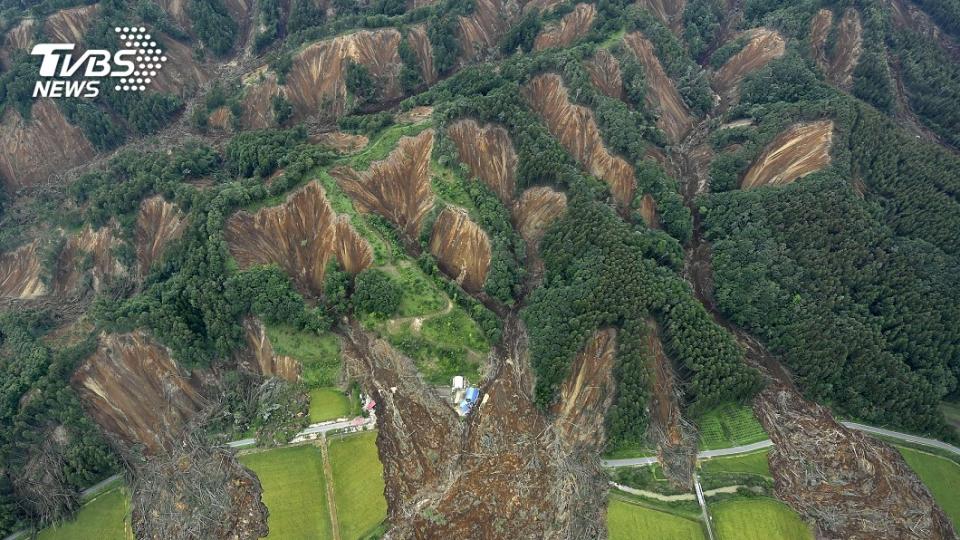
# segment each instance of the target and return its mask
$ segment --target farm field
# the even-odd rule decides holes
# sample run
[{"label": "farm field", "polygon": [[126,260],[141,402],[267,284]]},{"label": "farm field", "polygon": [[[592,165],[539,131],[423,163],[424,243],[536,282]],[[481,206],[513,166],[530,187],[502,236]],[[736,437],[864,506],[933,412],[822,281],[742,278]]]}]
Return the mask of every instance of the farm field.
[{"label": "farm field", "polygon": [[813,536],[809,527],[787,506],[776,500],[764,498],[738,498],[709,506],[718,540],[812,540]]},{"label": "farm field", "polygon": [[335,388],[315,388],[310,391],[310,405],[309,409],[310,421],[312,423],[335,419],[348,416],[350,411],[349,397],[339,390]]},{"label": "farm field", "polygon": [[704,531],[700,522],[624,501],[617,498],[610,498],[608,504],[607,523],[610,540],[698,540],[706,538]]},{"label": "farm field", "polygon": [[314,445],[277,449],[240,456],[241,462],[256,473],[263,487],[263,501],[269,511],[268,523],[269,531],[268,538],[287,540],[329,539],[333,537],[326,497],[326,491],[321,450]]},{"label": "farm field", "polygon": [[77,514],[75,519],[64,523],[59,526],[48,528],[40,531],[37,538],[41,540],[132,540],[133,536],[129,521],[129,498],[125,487],[117,487],[98,496],[84,505]]},{"label": "farm field", "polygon": [[771,475],[768,462],[768,450],[763,450],[758,452],[730,457],[715,458],[707,460],[701,461],[701,468],[704,474],[715,473],[732,473],[753,474],[761,476],[770,477]]},{"label": "farm field", "polygon": [[749,444],[761,441],[768,438],[766,433],[754,416],[751,408],[738,404],[728,403],[705,412],[696,422],[700,430],[701,441],[698,447],[702,450],[711,450]]},{"label": "farm field", "polygon": [[960,492],[958,488],[960,484],[960,465],[946,458],[904,447],[897,447],[910,467],[914,470],[930,491],[936,500],[957,527],[960,522]]},{"label": "farm field", "polygon": [[342,540],[356,540],[364,537],[375,529],[386,517],[387,507],[383,494],[384,488],[383,469],[378,456],[376,444],[376,432],[365,432],[360,434],[331,439],[329,443],[329,456],[332,470],[339,528]]}]

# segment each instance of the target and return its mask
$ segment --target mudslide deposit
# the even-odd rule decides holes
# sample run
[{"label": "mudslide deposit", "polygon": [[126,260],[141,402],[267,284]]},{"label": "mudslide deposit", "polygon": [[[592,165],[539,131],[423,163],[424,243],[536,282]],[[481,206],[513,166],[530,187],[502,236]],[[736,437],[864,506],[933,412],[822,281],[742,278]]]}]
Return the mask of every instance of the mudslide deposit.
[{"label": "mudslide deposit", "polygon": [[513,200],[516,184],[517,157],[506,129],[490,124],[480,127],[473,119],[464,119],[451,124],[446,133],[457,147],[459,159],[468,166],[471,176],[479,179],[496,194],[501,201],[509,207]]},{"label": "mudslide deposit", "polygon": [[292,65],[283,85],[278,84],[276,74],[264,66],[245,77],[246,91],[243,101],[243,126],[254,129],[265,128],[274,126],[272,103],[273,95],[283,95],[293,107],[292,121],[297,122],[317,113],[337,118],[346,112],[348,93],[345,80],[347,64],[352,61],[366,68],[378,85],[378,100],[386,101],[398,98],[402,93],[398,78],[401,62],[398,51],[401,35],[395,28],[385,28],[369,31],[365,30],[310,44],[292,57]]},{"label": "mudslide deposit", "polygon": [[430,157],[433,143],[433,130],[427,130],[414,137],[402,137],[397,146],[385,160],[374,162],[366,172],[359,172],[347,167],[340,167],[330,171],[341,187],[354,201],[360,211],[378,213],[396,226],[408,246],[416,246],[423,220],[432,208],[434,199],[429,176]]},{"label": "mudslide deposit", "polygon": [[544,29],[536,38],[534,44],[534,51],[557,47],[567,47],[577,40],[585,36],[589,31],[596,15],[596,9],[594,5],[581,3],[576,5],[573,11],[562,17],[560,22]]},{"label": "mudslide deposit", "polygon": [[458,283],[467,292],[480,292],[485,282],[491,261],[491,244],[486,232],[469,218],[467,211],[461,208],[445,207],[438,216],[433,228],[429,246],[430,253],[436,257],[439,268]]},{"label": "mudslide deposit", "polygon": [[519,19],[521,12],[521,2],[517,0],[475,0],[474,5],[474,11],[470,16],[458,16],[458,39],[462,53],[462,60],[466,62],[482,61],[496,57],[499,53],[499,44],[501,39],[511,27]]},{"label": "mudslide deposit", "polygon": [[224,234],[230,251],[242,269],[263,264],[276,264],[286,272],[300,291],[311,296],[320,296],[323,290],[326,265],[332,257],[336,257],[342,268],[354,274],[372,264],[372,248],[352,227],[347,216],[337,216],[330,205],[323,189],[317,182],[313,181],[293,193],[279,206],[260,209],[255,215],[241,210],[228,220]]},{"label": "mudslide deposit", "polygon": [[157,195],[144,200],[141,204],[136,223],[135,234],[137,258],[141,275],[145,275],[153,262],[159,260],[168,243],[179,238],[187,227],[182,213],[177,206],[164,200],[161,196]]},{"label": "mudslide deposit", "polygon": [[71,382],[89,414],[104,431],[117,439],[126,447],[143,446],[145,453],[154,454],[176,445],[189,421],[205,405],[198,384],[171,359],[170,351],[158,344],[143,332],[102,335],[97,351],[83,363],[73,375]]},{"label": "mudslide deposit", "polygon": [[276,377],[293,382],[299,380],[302,369],[301,364],[294,358],[283,355],[277,355],[274,351],[264,325],[259,319],[252,317],[247,317],[243,323],[244,332],[249,354],[241,354],[239,359],[248,363],[254,372],[266,377]]},{"label": "mudslide deposit", "polygon": [[655,54],[653,44],[637,31],[624,36],[624,43],[636,56],[643,66],[648,90],[645,95],[645,101],[649,108],[658,112],[657,126],[666,133],[670,141],[674,143],[680,142],[693,126],[693,119],[675,86],[664,70]]},{"label": "mudslide deposit", "polygon": [[758,396],[754,405],[755,414],[775,444],[768,457],[777,495],[806,518],[815,522],[818,538],[871,539],[880,538],[915,539],[953,539],[957,537],[945,513],[939,508],[926,488],[909,468],[896,450],[887,444],[862,433],[846,429],[834,421],[825,408],[802,399],[796,391],[778,383],[771,383]]},{"label": "mudslide deposit", "polygon": [[535,111],[542,117],[550,131],[576,160],[581,163],[588,172],[607,183],[618,205],[622,208],[628,208],[632,203],[636,186],[633,169],[625,160],[612,154],[605,148],[602,137],[590,109],[572,103],[560,76],[556,74],[544,74],[534,77],[523,89],[524,95]]},{"label": "mudslide deposit", "polygon": [[833,123],[830,119],[816,122],[797,124],[777,136],[751,166],[741,182],[741,189],[750,189],[767,185],[787,185],[804,176],[820,170],[828,165],[831,160],[830,154],[833,132]]},{"label": "mudslide deposit", "polygon": [[740,84],[747,75],[762,68],[771,61],[784,55],[786,42],[784,38],[776,31],[765,28],[755,28],[744,33],[749,37],[749,41],[743,49],[727,61],[713,77],[713,87],[720,95],[725,106],[737,101],[739,97],[739,90]]},{"label": "mudslide deposit", "polygon": [[623,89],[622,78],[619,63],[615,57],[606,49],[599,49],[592,58],[585,62],[585,67],[590,75],[592,84],[601,92],[609,97],[617,99],[623,99]]},{"label": "mudslide deposit", "polygon": [[24,299],[36,298],[46,293],[46,288],[41,277],[42,267],[39,252],[39,241],[33,241],[12,251],[0,254],[0,297]]},{"label": "mudslide deposit", "polygon": [[843,89],[848,90],[852,87],[852,76],[862,51],[862,28],[859,12],[853,8],[847,8],[836,30],[836,41],[831,50],[827,50],[827,41],[833,28],[833,13],[827,9],[821,9],[811,21],[810,39],[813,54],[817,64],[824,72],[831,83]]},{"label": "mudslide deposit", "polygon": [[55,179],[60,172],[81,164],[93,157],[95,150],[80,128],[69,123],[55,103],[46,99],[40,99],[33,104],[30,119],[25,120],[12,107],[8,107],[0,122],[0,175],[5,189],[10,193]]}]

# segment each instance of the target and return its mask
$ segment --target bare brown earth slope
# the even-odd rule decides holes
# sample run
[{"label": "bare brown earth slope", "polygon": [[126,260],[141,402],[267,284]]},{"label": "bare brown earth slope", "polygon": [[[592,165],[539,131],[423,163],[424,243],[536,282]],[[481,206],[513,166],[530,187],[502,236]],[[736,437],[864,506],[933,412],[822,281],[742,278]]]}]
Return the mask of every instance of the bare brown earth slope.
[{"label": "bare brown earth slope", "polygon": [[653,44],[637,31],[624,36],[624,42],[627,46],[637,57],[644,68],[647,90],[645,100],[648,107],[659,114],[657,126],[666,133],[670,141],[675,143],[680,141],[691,128],[693,124],[693,119],[688,108],[683,101],[673,82],[667,75],[655,54]]},{"label": "bare brown earth slope", "polygon": [[750,167],[741,182],[741,189],[750,189],[766,185],[785,185],[827,166],[831,162],[830,152],[833,134],[833,122],[829,120],[808,123],[796,124],[776,137]]},{"label": "bare brown earth slope", "polygon": [[686,0],[637,0],[637,5],[648,10],[658,17],[663,23],[676,33],[678,33],[682,30],[683,16],[686,4]]},{"label": "bare brown earth slope", "polygon": [[170,242],[179,238],[183,233],[186,227],[186,222],[182,213],[177,206],[164,200],[161,196],[157,195],[144,200],[141,204],[137,219],[135,233],[137,257],[141,274],[146,274],[153,262],[159,260],[165,248]]},{"label": "bare brown earth slope", "polygon": [[536,37],[533,50],[538,51],[554,47],[566,47],[586,35],[589,31],[596,15],[596,7],[592,4],[579,3],[575,6],[574,10],[567,14],[556,24],[546,28]]},{"label": "bare brown earth slope", "polygon": [[818,66],[824,72],[831,83],[843,89],[848,90],[852,87],[852,77],[862,51],[863,44],[862,29],[859,12],[853,8],[847,8],[836,30],[836,41],[831,51],[827,51],[827,41],[833,25],[833,13],[826,9],[821,9],[811,21],[810,41],[813,54]]},{"label": "bare brown earth slope", "polygon": [[750,39],[745,47],[725,63],[713,78],[713,86],[720,95],[724,104],[728,105],[735,102],[739,97],[739,85],[747,75],[763,67],[771,61],[784,55],[786,42],[784,38],[776,31],[765,28],[756,28],[743,33]]},{"label": "bare brown earth slope", "polygon": [[0,254],[0,297],[25,299],[34,298],[45,294],[47,289],[42,279],[42,268],[39,250],[39,241],[33,241],[12,251]]},{"label": "bare brown earth slope", "polygon": [[291,194],[282,205],[260,209],[255,215],[242,210],[229,219],[225,231],[225,238],[231,253],[242,268],[263,264],[277,264],[291,276],[297,288],[308,295],[317,296],[322,295],[326,265],[335,256],[343,269],[355,274],[372,263],[372,250],[367,241],[357,234],[344,216],[337,216],[331,207],[321,186],[315,180]]},{"label": "bare brown earth slope", "polygon": [[481,128],[473,119],[464,119],[453,123],[447,130],[447,134],[457,147],[460,160],[467,165],[472,176],[478,178],[493,191],[504,204],[508,205],[512,202],[516,186],[516,177],[517,157],[507,131],[502,127],[489,124]]},{"label": "bare brown earth slope", "polygon": [[450,276],[465,290],[471,292],[479,292],[483,287],[491,261],[491,244],[486,232],[470,219],[466,210],[448,206],[439,214],[433,228],[428,250],[437,258],[438,265],[444,273]]},{"label": "bare brown earth slope", "polygon": [[297,360],[289,356],[276,354],[273,348],[263,323],[255,317],[246,317],[243,323],[244,334],[248,350],[238,356],[241,361],[248,361],[253,371],[265,377],[277,377],[289,381],[298,381],[303,368]]},{"label": "bare brown earth slope", "polygon": [[592,84],[604,94],[615,99],[623,99],[623,90],[622,77],[618,61],[607,49],[599,49],[592,58],[585,62],[585,66],[590,75]]}]

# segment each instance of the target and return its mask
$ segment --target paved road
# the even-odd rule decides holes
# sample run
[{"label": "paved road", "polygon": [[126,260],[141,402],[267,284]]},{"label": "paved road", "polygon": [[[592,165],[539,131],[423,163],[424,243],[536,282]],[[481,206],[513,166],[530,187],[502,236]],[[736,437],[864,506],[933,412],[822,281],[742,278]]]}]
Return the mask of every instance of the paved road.
[{"label": "paved road", "polygon": [[[375,418],[372,414],[370,417],[362,418],[358,417],[353,419],[312,425],[306,428],[300,432],[293,438],[292,442],[298,442],[305,439],[309,436],[319,434],[324,434],[331,431],[352,427],[364,426],[371,423],[375,422]],[[252,438],[247,438],[229,442],[226,445],[231,448],[242,448],[256,445],[256,439]]]},{"label": "paved road", "polygon": [[945,442],[933,439],[911,435],[886,429],[869,426],[852,422],[840,422],[845,426],[851,429],[888,437],[912,443],[941,449],[954,454],[960,456],[960,448]]}]

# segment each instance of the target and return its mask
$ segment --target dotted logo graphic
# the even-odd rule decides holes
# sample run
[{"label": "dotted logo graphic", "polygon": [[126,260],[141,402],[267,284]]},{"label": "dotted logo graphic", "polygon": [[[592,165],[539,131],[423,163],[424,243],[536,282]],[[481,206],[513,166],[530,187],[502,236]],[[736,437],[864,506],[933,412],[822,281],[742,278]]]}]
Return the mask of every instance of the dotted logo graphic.
[{"label": "dotted logo graphic", "polygon": [[117,91],[144,91],[146,87],[155,77],[167,59],[157,42],[152,40],[145,27],[116,27],[115,31],[119,36],[122,44],[126,49],[136,53],[134,70],[131,75],[119,79],[119,83],[113,88]]}]

